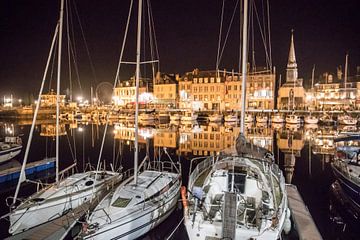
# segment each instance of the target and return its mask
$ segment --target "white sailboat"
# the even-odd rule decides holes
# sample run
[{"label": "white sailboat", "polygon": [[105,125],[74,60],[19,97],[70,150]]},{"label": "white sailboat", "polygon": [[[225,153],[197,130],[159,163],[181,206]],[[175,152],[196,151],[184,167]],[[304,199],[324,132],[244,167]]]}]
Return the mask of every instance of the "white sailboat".
[{"label": "white sailboat", "polygon": [[5,141],[0,141],[0,164],[12,159],[20,153],[22,149],[22,142],[20,137],[10,136],[6,136],[4,140]]},{"label": "white sailboat", "polygon": [[261,123],[266,124],[268,120],[268,117],[265,115],[259,115],[257,116],[256,117],[256,121],[257,123]]},{"label": "white sailboat", "polygon": [[[62,32],[64,5],[64,0],[62,0],[60,8],[60,17],[59,24],[57,25],[45,71],[39,94],[30,132],[19,180],[8,215],[10,222],[9,234],[14,234],[23,232],[31,228],[53,220],[62,216],[72,210],[94,199],[98,194],[102,194],[108,186],[114,184],[118,179],[119,175],[118,173],[103,171],[90,171],[73,175],[64,179],[61,175],[74,167],[76,163],[59,173],[59,116],[60,111],[59,104],[61,61]],[[42,94],[47,71],[55,43],[58,36],[58,55],[57,90],[56,119],[56,179],[55,183],[48,185],[29,197],[22,200],[18,199],[18,195],[21,183],[26,181],[25,168],[27,161],[40,103],[40,99]],[[84,215],[86,210],[84,208]]]},{"label": "white sailboat", "polygon": [[[134,161],[134,174],[126,180],[113,191],[104,198],[87,219],[86,227],[81,235],[85,239],[135,239],[145,234],[166,219],[166,218],[176,206],[179,194],[181,183],[181,175],[180,168],[175,165],[169,156],[170,162],[159,161],[157,162],[149,162],[147,157],[138,167],[138,98],[140,71],[141,30],[142,0],[139,0],[138,9],[137,43],[136,58],[136,99],[135,122],[135,138]],[[130,18],[132,6],[130,6],[129,19]]]},{"label": "white sailboat", "polygon": [[274,123],[284,123],[285,120],[284,119],[282,115],[278,113],[276,114],[274,114],[271,119],[271,122]]},{"label": "white sailboat", "polygon": [[305,116],[304,120],[305,124],[317,124],[319,120],[316,116],[310,114],[310,115]]},{"label": "white sailboat", "polygon": [[286,116],[285,122],[288,124],[294,124],[299,125],[301,124],[301,120],[299,116],[298,116],[293,113],[291,114]]},{"label": "white sailboat", "polygon": [[343,115],[339,115],[338,118],[338,123],[342,125],[356,125],[357,123],[357,119],[350,116],[351,115],[345,114]]},{"label": "white sailboat", "polygon": [[184,207],[184,222],[189,239],[197,239],[201,240],[214,239],[280,239],[285,222],[289,223],[289,211],[287,207],[287,198],[285,188],[285,180],[277,165],[273,164],[272,154],[260,147],[253,146],[245,140],[244,134],[245,114],[246,74],[247,52],[246,48],[247,38],[247,0],[244,0],[243,42],[242,53],[242,63],[241,128],[236,144],[237,153],[199,159],[193,159],[191,163],[201,160],[189,176],[188,188],[182,188],[182,200]]}]

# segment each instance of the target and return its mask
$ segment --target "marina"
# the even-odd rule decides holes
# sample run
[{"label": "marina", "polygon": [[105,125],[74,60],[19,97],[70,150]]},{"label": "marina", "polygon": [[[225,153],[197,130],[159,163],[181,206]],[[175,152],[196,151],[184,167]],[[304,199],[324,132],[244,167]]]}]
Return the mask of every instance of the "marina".
[{"label": "marina", "polygon": [[[306,6],[297,1],[280,3],[261,0],[222,1],[210,4],[202,0],[189,3],[185,1],[170,4],[142,0],[105,3],[68,0],[46,1],[20,5],[6,0],[0,4],[0,15],[5,15],[4,54],[3,68],[0,75],[6,89],[0,89],[3,98],[0,102],[0,239],[142,239],[186,239],[193,240],[248,239],[268,240],[319,239],[357,239],[359,235],[360,203],[360,72],[358,48],[353,46],[358,33],[351,33],[352,41],[345,41],[351,27],[345,25],[357,21],[346,19],[341,27],[334,17],[327,20],[339,29],[326,39],[319,20],[328,13],[318,1]],[[340,5],[352,16],[351,10],[356,9],[351,2]],[[14,9],[21,13],[18,19],[12,18]],[[313,22],[311,11],[321,18]],[[328,3],[335,10],[341,7]]]}]

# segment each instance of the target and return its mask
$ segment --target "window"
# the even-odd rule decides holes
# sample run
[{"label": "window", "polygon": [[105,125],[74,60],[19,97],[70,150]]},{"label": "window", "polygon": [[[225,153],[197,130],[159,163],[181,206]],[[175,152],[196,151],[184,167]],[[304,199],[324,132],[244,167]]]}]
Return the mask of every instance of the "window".
[{"label": "window", "polygon": [[204,88],[204,92],[208,92],[208,87],[206,85]]},{"label": "window", "polygon": [[112,205],[114,207],[124,208],[129,204],[132,199],[124,198],[119,197],[117,200],[116,199]]},{"label": "window", "polygon": [[228,86],[228,90],[230,91],[231,90],[231,86]]},{"label": "window", "polygon": [[203,83],[203,78],[199,78],[199,83]]},{"label": "window", "polygon": [[237,85],[235,85],[234,88],[235,92],[237,89]]},{"label": "window", "polygon": [[210,80],[211,83],[214,83],[215,82],[215,78],[213,77],[211,77]]}]

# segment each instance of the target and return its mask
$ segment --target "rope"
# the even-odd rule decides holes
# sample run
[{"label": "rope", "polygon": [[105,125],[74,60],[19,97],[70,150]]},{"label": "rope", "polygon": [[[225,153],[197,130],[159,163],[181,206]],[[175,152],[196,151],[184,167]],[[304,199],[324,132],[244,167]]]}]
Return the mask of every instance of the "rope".
[{"label": "rope", "polygon": [[223,20],[224,10],[225,0],[223,0],[222,5],[221,19],[220,24],[219,34],[218,47],[217,51],[216,68],[216,72],[218,73],[219,66],[220,50],[221,43],[222,37],[222,30]]},{"label": "rope", "polygon": [[117,82],[120,83],[119,75],[121,63],[122,60],[125,47],[129,25],[131,16],[133,1],[134,0],[131,0],[129,10],[128,19],[127,17],[127,22],[124,35],[124,39],[122,44],[120,56],[115,78],[113,86],[114,89],[116,86]]},{"label": "rope", "polygon": [[174,234],[180,226],[180,225],[183,221],[185,217],[184,215],[182,219],[181,219],[176,227],[166,239],[167,240],[171,239]]}]

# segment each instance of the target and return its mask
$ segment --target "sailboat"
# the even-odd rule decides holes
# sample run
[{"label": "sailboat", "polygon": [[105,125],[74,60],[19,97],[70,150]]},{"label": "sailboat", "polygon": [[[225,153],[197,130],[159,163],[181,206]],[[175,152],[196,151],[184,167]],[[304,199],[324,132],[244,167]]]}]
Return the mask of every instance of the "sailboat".
[{"label": "sailboat", "polygon": [[20,137],[12,136],[6,136],[4,140],[2,141],[0,141],[0,164],[8,161],[12,159],[18,155],[19,154],[20,154],[22,147],[22,142]]},{"label": "sailboat", "polygon": [[285,181],[281,171],[273,162],[273,155],[261,147],[252,146],[244,137],[246,80],[247,38],[247,0],[244,0],[243,40],[242,51],[242,64],[241,127],[240,134],[236,142],[237,153],[201,158],[192,159],[191,165],[196,162],[198,163],[189,176],[188,187],[182,187],[181,193],[184,210],[184,222],[189,239],[197,239],[201,240],[212,239],[279,239],[285,223],[289,224],[289,211],[287,205],[287,197],[285,189]]},{"label": "sailboat", "polygon": [[[62,33],[64,6],[64,0],[61,0],[59,24],[57,24],[45,70],[31,127],[28,141],[21,171],[15,194],[10,205],[10,213],[4,217],[9,217],[10,222],[9,233],[16,234],[27,230],[42,224],[56,219],[89,202],[105,192],[108,186],[114,184],[118,181],[119,173],[97,170],[74,174],[66,178],[62,178],[64,174],[72,169],[77,165],[75,163],[59,173],[59,128],[60,103],[59,99],[60,87],[61,59]],[[50,60],[53,53],[54,46],[57,38],[58,38],[57,94],[56,115],[56,181],[52,184],[47,185],[29,197],[20,200],[18,196],[21,183],[26,181],[25,170],[35,125],[36,119],[39,109],[44,85]],[[84,215],[86,210],[84,208]]]},{"label": "sailboat", "polygon": [[[138,0],[138,7],[137,38],[136,61],[136,80],[135,137],[134,164],[133,175],[129,177],[114,190],[109,193],[99,204],[87,219],[85,226],[81,235],[85,239],[135,239],[145,234],[166,219],[166,218],[177,205],[181,183],[181,170],[177,165],[173,163],[170,157],[168,162],[163,161],[151,162],[147,156],[138,167],[138,111],[139,103],[138,98],[140,70],[141,32],[142,4],[142,0]],[[132,6],[130,6],[128,21],[130,19]],[[126,37],[126,32],[125,34],[124,42]]]}]

